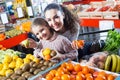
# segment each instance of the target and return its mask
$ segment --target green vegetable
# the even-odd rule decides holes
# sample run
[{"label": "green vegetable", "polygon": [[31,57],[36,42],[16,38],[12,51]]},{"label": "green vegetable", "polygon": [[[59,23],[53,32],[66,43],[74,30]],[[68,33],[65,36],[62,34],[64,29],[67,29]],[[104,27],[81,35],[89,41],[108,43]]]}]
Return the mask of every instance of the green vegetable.
[{"label": "green vegetable", "polygon": [[120,49],[120,33],[114,30],[113,31],[111,30],[107,32],[109,33],[108,34],[105,42],[105,47],[104,45],[103,51],[108,51],[113,53],[118,54],[118,50]]}]

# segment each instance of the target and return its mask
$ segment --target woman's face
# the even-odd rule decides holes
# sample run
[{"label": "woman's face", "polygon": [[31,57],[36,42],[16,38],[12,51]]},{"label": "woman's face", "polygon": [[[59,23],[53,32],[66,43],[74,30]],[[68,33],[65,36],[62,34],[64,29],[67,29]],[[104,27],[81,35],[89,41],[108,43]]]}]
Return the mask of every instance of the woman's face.
[{"label": "woman's face", "polygon": [[49,28],[45,26],[36,26],[32,28],[32,32],[35,34],[38,39],[47,40],[49,39],[51,34]]},{"label": "woman's face", "polygon": [[64,22],[63,21],[64,17],[63,13],[62,13],[56,9],[49,9],[51,10],[47,10],[45,13],[45,17],[50,26],[51,27],[56,31],[62,31],[64,28]]}]

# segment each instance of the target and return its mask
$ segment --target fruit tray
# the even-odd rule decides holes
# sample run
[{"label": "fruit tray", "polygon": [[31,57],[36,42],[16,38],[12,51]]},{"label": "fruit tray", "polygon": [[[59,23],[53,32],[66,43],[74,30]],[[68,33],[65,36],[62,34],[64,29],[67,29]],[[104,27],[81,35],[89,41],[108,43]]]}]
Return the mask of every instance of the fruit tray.
[{"label": "fruit tray", "polygon": [[22,33],[24,34],[21,34],[17,36],[11,38],[1,41],[0,40],[0,45],[2,45],[6,48],[11,48],[17,45],[22,41],[28,38],[28,37],[27,33]]},{"label": "fruit tray", "polygon": [[[69,61],[69,59],[66,59],[62,61],[56,64],[56,65],[45,70],[40,72],[36,75],[30,78],[27,79],[29,80],[34,80],[41,76],[45,75],[46,73],[53,69],[57,68],[58,67],[63,63]],[[44,78],[42,78],[42,80],[44,80]],[[40,79],[40,80],[41,80],[41,79]]]},{"label": "fruit tray", "polygon": [[[107,73],[107,74],[111,74],[118,77],[115,78],[115,80],[119,80],[120,75],[116,73],[111,72],[99,69],[94,67],[89,67],[88,65],[89,68],[94,69],[94,70],[99,72],[103,71]],[[32,79],[29,80],[47,80],[44,78],[46,74],[45,73],[43,77],[43,75],[40,76],[39,74],[39,77]],[[85,64],[81,64],[77,62],[72,61],[71,63],[75,64],[79,64],[83,66],[87,66]],[[51,69],[57,69],[55,68],[60,67],[58,66],[54,68]],[[74,73],[73,72],[73,74],[74,74]],[[96,74],[97,76],[97,73]],[[98,78],[98,80],[99,80],[99,79]]]},{"label": "fruit tray", "polygon": [[[104,71],[109,74],[114,74],[112,75],[120,76],[120,74],[108,71],[104,70],[94,67],[88,66],[88,67],[93,69],[97,71]],[[72,61],[73,64],[79,64],[76,62]],[[80,64],[83,66],[87,65],[83,63],[81,63],[83,64],[79,63]]]}]

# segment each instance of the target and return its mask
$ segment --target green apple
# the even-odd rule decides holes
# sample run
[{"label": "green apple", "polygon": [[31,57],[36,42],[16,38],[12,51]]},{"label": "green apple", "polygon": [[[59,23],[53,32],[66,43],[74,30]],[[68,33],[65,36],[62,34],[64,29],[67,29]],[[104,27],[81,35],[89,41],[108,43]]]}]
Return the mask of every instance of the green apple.
[{"label": "green apple", "polygon": [[22,40],[21,45],[22,45],[27,48],[29,45],[29,40],[27,39],[23,41]]}]

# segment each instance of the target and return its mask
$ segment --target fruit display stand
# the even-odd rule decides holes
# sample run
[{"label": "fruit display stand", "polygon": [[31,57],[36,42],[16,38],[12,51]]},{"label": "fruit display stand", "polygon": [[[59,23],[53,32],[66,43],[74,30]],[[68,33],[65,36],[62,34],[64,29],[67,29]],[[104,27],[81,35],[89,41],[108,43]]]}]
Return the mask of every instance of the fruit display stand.
[{"label": "fruit display stand", "polygon": [[66,59],[62,61],[51,67],[45,70],[40,72],[36,75],[28,79],[29,80],[34,80],[40,77],[41,76],[45,75],[45,74],[54,69],[58,67],[63,63],[69,61],[69,59]]},{"label": "fruit display stand", "polygon": [[[50,80],[55,78],[55,80],[57,79],[58,80],[68,80],[66,79],[71,80],[88,80],[86,79],[90,80],[88,79],[93,80],[115,80],[115,78],[119,77],[120,75],[115,73],[103,70],[93,67],[86,66],[85,64],[81,64],[77,62],[71,61],[67,61],[69,62],[63,62],[61,65],[56,68],[55,68],[48,72],[42,75],[39,75],[38,78],[35,79],[38,80],[36,79],[41,80],[47,80],[51,79]],[[65,73],[63,69],[63,73],[61,73],[63,67],[64,69],[65,67]],[[65,77],[63,79],[63,76],[67,76]],[[112,79],[110,79],[111,75],[112,77]],[[32,80],[36,80],[34,79],[29,79]],[[90,74],[89,75],[89,76],[86,75]],[[101,75],[101,79],[100,77]],[[52,73],[53,72],[55,73]],[[109,76],[109,79],[108,77]],[[114,78],[113,77],[114,75]]]},{"label": "fruit display stand", "polygon": [[6,39],[2,41],[0,41],[0,44],[4,46],[6,48],[11,48],[17,45],[24,40],[28,38],[27,33],[23,33],[23,34],[18,35],[8,39]]}]

